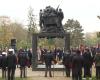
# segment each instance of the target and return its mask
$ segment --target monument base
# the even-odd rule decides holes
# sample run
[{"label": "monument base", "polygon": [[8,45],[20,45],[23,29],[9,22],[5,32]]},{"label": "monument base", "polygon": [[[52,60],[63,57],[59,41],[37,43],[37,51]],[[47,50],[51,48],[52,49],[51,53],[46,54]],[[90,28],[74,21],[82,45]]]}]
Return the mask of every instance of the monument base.
[{"label": "monument base", "polygon": [[[64,65],[54,64],[56,65],[51,65],[52,72],[53,71],[61,71],[65,69]],[[45,71],[45,64],[40,64],[42,65],[36,65],[38,66],[34,69],[32,70],[37,71]]]},{"label": "monument base", "polygon": [[[38,58],[37,53],[37,46],[38,38],[63,38],[65,41],[64,50],[65,52],[70,49],[70,34],[68,33],[39,33],[37,34],[33,34],[32,39],[32,49],[33,53],[32,56],[33,54],[32,59],[32,70],[40,70],[38,69],[43,70],[45,68],[44,65],[39,65],[38,63],[37,56]],[[59,69],[63,69],[62,65],[54,65],[55,68],[53,68],[58,70]]]}]

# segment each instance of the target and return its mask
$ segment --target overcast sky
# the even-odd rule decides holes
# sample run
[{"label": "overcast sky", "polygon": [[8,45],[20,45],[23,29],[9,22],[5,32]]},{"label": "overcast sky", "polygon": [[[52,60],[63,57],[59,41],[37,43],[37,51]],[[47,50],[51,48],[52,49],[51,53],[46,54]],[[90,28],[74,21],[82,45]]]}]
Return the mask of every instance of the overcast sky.
[{"label": "overcast sky", "polygon": [[30,5],[34,10],[34,14],[35,14],[38,21],[39,17],[38,19],[39,11],[40,9],[44,9],[46,6],[50,5],[55,8],[61,3],[60,8],[62,8],[62,9],[64,13],[64,18],[63,23],[64,23],[69,19],[71,19],[78,20],[82,26],[84,30],[84,32],[89,32],[100,31],[100,21],[97,17],[99,14],[100,16],[100,0],[0,0],[0,16],[4,16],[2,15],[8,16],[12,19],[16,21],[24,24],[25,25],[26,25],[28,12]]}]

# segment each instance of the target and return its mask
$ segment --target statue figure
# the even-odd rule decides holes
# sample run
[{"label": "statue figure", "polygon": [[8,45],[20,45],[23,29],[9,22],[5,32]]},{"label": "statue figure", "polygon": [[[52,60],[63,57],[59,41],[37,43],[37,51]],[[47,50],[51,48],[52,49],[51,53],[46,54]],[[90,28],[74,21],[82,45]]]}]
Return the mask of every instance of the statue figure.
[{"label": "statue figure", "polygon": [[40,19],[39,25],[42,30],[43,27],[43,12],[41,8],[39,15]]},{"label": "statue figure", "polygon": [[53,33],[51,32],[56,33],[60,33],[60,32],[64,33],[64,30],[62,25],[62,21],[64,17],[62,10],[63,9],[58,9],[60,10],[56,9],[52,8],[54,7],[48,6],[43,10],[41,8],[40,12],[39,17],[40,15],[40,20],[39,24],[41,29],[41,32],[48,32]]}]

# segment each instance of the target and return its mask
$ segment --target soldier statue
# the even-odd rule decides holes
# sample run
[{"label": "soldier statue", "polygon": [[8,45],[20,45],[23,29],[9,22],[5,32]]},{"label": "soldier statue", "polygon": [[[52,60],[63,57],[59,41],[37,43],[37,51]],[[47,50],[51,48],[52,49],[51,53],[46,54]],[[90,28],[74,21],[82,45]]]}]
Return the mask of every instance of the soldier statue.
[{"label": "soldier statue", "polygon": [[62,33],[60,32],[64,33],[64,30],[62,25],[62,21],[64,17],[62,10],[63,9],[55,9],[52,7],[51,6],[47,6],[44,10],[41,9],[39,14],[40,18],[40,22],[39,23],[41,30],[41,32],[45,32],[56,33]]}]

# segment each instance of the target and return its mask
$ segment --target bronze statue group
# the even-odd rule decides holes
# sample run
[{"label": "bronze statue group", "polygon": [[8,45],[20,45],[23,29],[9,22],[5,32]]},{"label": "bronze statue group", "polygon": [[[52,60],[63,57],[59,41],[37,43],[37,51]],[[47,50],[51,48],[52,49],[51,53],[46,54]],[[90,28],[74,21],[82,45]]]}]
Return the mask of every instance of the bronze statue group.
[{"label": "bronze statue group", "polygon": [[39,22],[40,20],[39,25],[41,29],[41,32],[49,32],[52,33],[50,32],[58,33],[60,33],[58,32],[64,33],[64,30],[62,26],[62,21],[64,17],[62,10],[63,9],[57,9],[59,8],[55,9],[53,7],[49,6],[46,7],[46,8],[42,10],[41,8],[39,15],[40,18],[38,19],[40,19]]}]

